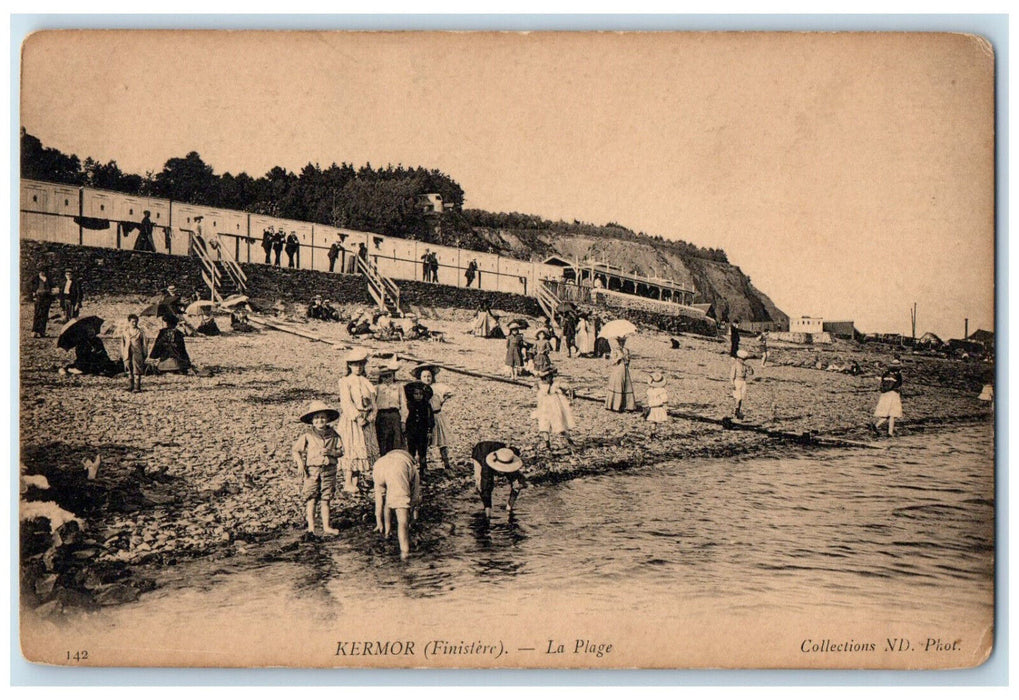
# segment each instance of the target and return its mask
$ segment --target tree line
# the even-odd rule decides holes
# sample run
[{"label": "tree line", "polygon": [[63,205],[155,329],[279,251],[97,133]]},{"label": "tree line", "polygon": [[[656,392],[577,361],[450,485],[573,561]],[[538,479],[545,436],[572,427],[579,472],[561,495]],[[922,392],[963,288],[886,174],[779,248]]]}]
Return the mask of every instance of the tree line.
[{"label": "tree line", "polygon": [[[257,179],[243,172],[218,174],[195,152],[167,160],[162,170],[141,175],[123,172],[114,159],[106,163],[45,147],[38,138],[21,130],[21,177],[250,212],[478,250],[527,257],[523,251],[502,250],[475,230],[479,228],[513,230],[523,234],[543,232],[638,241],[684,255],[728,262],[724,251],[635,232],[618,224],[597,225],[580,222],[549,221],[533,215],[463,209],[464,191],[454,179],[438,170],[398,165],[374,169],[369,162],[359,168],[345,162],[324,168],[308,162],[297,174],[277,165]],[[442,218],[428,215],[417,199],[425,193],[440,193],[446,208]]]}]

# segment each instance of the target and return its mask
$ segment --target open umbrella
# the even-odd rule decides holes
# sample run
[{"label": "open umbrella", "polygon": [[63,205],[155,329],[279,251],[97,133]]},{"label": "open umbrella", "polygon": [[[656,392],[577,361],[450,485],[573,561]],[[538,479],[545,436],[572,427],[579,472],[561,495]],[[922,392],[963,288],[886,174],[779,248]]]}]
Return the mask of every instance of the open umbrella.
[{"label": "open umbrella", "polygon": [[210,300],[199,300],[194,302],[193,302],[186,308],[185,312],[189,315],[198,315],[202,314],[204,309],[216,307],[216,303]]},{"label": "open umbrella", "polygon": [[246,303],[250,299],[245,295],[232,295],[223,301],[220,305],[226,308],[232,308],[232,307]]},{"label": "open umbrella", "polygon": [[73,320],[65,324],[61,329],[57,342],[58,347],[65,350],[73,349],[90,329],[97,335],[105,320],[97,316],[88,316]]},{"label": "open umbrella", "polygon": [[637,329],[634,324],[624,319],[617,319],[606,324],[599,333],[599,337],[606,338],[617,338],[626,336],[636,333]]}]

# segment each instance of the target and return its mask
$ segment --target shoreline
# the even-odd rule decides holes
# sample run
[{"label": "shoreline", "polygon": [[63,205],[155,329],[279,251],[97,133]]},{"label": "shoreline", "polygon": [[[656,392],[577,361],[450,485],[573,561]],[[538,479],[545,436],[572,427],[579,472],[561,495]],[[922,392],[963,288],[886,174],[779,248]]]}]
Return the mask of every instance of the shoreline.
[{"label": "shoreline", "polygon": [[[215,371],[211,378],[164,376],[147,378],[142,395],[126,394],[126,378],[58,377],[55,365],[65,357],[52,339],[25,338],[32,308],[21,306],[21,456],[28,473],[47,476],[50,492],[30,487],[24,499],[53,500],[85,521],[84,531],[65,524],[52,543],[33,529],[34,520],[22,523],[22,603],[44,615],[134,601],[171,568],[184,562],[243,555],[272,543],[299,539],[303,522],[289,447],[297,432],[296,415],[310,399],[334,400],[340,353],[326,343],[348,341],[340,324],[310,323],[306,326],[328,342],[318,343],[275,331],[187,340],[193,361]],[[868,439],[866,421],[876,399],[875,380],[780,364],[766,368],[752,385],[747,419],[763,432],[722,428],[730,403],[725,377],[729,358],[717,340],[685,337],[682,351],[669,350],[669,335],[644,330],[633,340],[635,389],[642,404],[645,370],[662,368],[670,377],[670,405],[677,416],[651,442],[639,413],[616,415],[591,401],[576,401],[578,455],[548,454],[534,447],[538,438],[531,418],[533,390],[448,373],[437,380],[453,384],[456,394],[448,405],[453,430],[452,473],[442,474],[430,457],[426,494],[436,503],[473,491],[473,477],[465,463],[474,440],[499,439],[521,446],[531,483],[551,484],[674,460],[731,458],[807,447],[792,439],[779,440],[768,432]],[[373,343],[381,350],[439,359],[487,374],[500,372],[505,343],[464,335],[470,313],[444,309],[424,323],[445,331],[450,343]],[[949,428],[989,418],[959,377],[956,386],[927,386],[918,373],[909,398],[903,432]],[[602,392],[608,369],[604,360],[567,358],[555,353],[551,358],[579,393]],[[371,518],[370,499],[334,498],[333,526],[345,531]],[[83,314],[97,313],[112,323],[137,305],[133,298],[106,298],[87,305]],[[88,482],[81,461],[103,457],[98,478]],[[118,345],[105,338],[112,358],[119,356]],[[397,380],[407,381],[407,362]],[[879,447],[895,442],[871,438]]]}]

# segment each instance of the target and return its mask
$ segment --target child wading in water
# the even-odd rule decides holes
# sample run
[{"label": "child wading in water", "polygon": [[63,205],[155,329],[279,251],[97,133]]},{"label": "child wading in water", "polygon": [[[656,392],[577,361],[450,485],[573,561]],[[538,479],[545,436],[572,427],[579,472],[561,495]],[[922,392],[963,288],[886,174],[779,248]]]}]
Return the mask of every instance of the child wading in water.
[{"label": "child wading in water", "polygon": [[668,402],[668,394],[666,389],[664,376],[659,372],[652,372],[648,380],[647,403],[648,409],[646,420],[650,425],[650,437],[655,437],[658,424],[668,422],[669,418],[667,406]]},{"label": "child wading in water", "polygon": [[329,424],[337,420],[340,414],[320,401],[314,401],[308,407],[300,420],[309,425],[293,444],[292,452],[301,480],[301,495],[305,502],[305,511],[308,533],[315,535],[315,503],[319,502],[324,535],[337,535],[338,531],[330,526],[330,501],[334,492],[337,473],[337,461],[342,452],[338,435]]},{"label": "child wading in water", "polygon": [[888,436],[893,438],[895,420],[902,417],[902,408],[900,392],[903,381],[901,373],[901,363],[900,359],[894,359],[881,377],[880,386],[881,396],[874,412],[874,416],[877,420],[869,425],[875,434],[879,434],[879,429],[884,422],[888,421]]},{"label": "child wading in water", "polygon": [[732,395],[735,402],[733,416],[738,419],[743,419],[742,404],[747,396],[747,379],[754,374],[752,368],[747,365],[745,361],[749,354],[744,350],[738,350],[734,359],[730,375],[730,379],[733,384],[733,390]]},{"label": "child wading in water", "polygon": [[131,313],[128,317],[128,325],[125,329],[123,337],[122,356],[125,367],[129,377],[130,385],[128,390],[132,392],[141,392],[140,380],[145,368],[145,362],[147,355],[147,340],[145,334],[138,326],[139,316]]},{"label": "child wading in water", "polygon": [[567,444],[571,453],[575,453],[575,444],[569,435],[568,430],[575,429],[576,425],[568,397],[569,388],[556,379],[556,371],[550,367],[540,374],[537,386],[537,407],[531,416],[537,419],[539,433],[543,433],[545,445],[548,450],[552,450],[551,439],[552,435],[561,436]]}]

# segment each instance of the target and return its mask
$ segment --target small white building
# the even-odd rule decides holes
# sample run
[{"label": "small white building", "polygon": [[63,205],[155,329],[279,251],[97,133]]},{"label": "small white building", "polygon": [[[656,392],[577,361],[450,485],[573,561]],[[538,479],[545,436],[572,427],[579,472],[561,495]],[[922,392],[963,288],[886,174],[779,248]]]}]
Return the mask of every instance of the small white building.
[{"label": "small white building", "polygon": [[445,206],[441,194],[437,193],[427,193],[418,196],[418,204],[426,214],[433,213],[443,213]]},{"label": "small white building", "polygon": [[823,332],[823,319],[819,317],[802,316],[802,317],[789,319],[789,333],[800,333],[819,334]]}]

